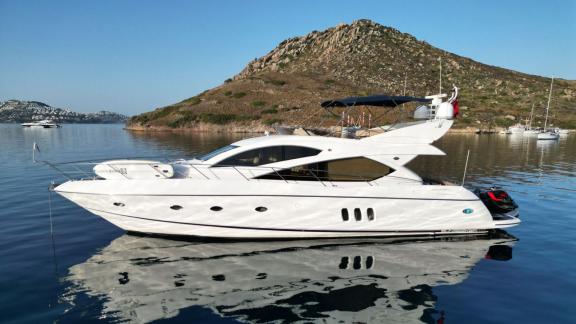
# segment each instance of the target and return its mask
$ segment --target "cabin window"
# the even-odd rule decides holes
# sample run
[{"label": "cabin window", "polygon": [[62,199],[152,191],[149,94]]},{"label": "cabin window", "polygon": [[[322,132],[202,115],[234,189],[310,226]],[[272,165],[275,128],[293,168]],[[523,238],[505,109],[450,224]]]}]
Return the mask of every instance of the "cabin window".
[{"label": "cabin window", "polygon": [[366,269],[371,269],[373,267],[374,263],[374,257],[372,256],[368,256],[366,259]]},{"label": "cabin window", "polygon": [[268,147],[260,148],[243,152],[219,162],[216,166],[257,166],[279,162],[294,159],[317,155],[322,151],[308,147],[292,146],[272,146]]},{"label": "cabin window", "polygon": [[343,256],[345,257],[342,257],[339,265],[339,269],[347,269],[348,267],[349,261],[349,257],[347,256]]},{"label": "cabin window", "polygon": [[342,210],[341,208],[341,213],[343,221],[348,221],[349,219],[349,215],[348,210],[347,208],[343,208]]},{"label": "cabin window", "polygon": [[354,211],[354,216],[356,221],[361,221],[362,217],[361,211],[360,208],[355,208]]},{"label": "cabin window", "polygon": [[229,145],[217,149],[211,152],[196,158],[199,160],[206,161],[216,156],[233,149],[237,148],[238,146],[233,145]]},{"label": "cabin window", "polygon": [[337,160],[327,161],[305,165],[297,166],[290,169],[281,170],[258,177],[258,179],[291,180],[310,181],[371,181],[382,177],[394,172],[394,169],[373,160],[363,157],[352,158]]},{"label": "cabin window", "polygon": [[353,269],[356,270],[361,269],[362,265],[362,260],[361,256],[355,256],[353,259]]},{"label": "cabin window", "polygon": [[367,217],[369,221],[373,221],[375,217],[373,208],[368,208],[367,211]]}]

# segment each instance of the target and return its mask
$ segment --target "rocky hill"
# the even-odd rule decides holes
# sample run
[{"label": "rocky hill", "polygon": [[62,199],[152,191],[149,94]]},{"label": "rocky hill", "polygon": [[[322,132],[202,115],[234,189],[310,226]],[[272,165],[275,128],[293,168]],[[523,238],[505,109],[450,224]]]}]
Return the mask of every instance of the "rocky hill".
[{"label": "rocky hill", "polygon": [[[322,31],[314,31],[307,35],[286,40],[266,55],[251,62],[237,75],[227,80],[221,85],[178,103],[133,117],[129,122],[129,129],[156,129],[179,128],[228,130],[260,130],[274,124],[312,126],[329,126],[338,123],[338,118],[328,114],[319,107],[320,101],[354,95],[382,94],[402,95],[406,84],[406,95],[422,96],[439,92],[439,58],[442,62],[443,86],[445,93],[454,83],[461,88],[461,116],[455,126],[483,128],[494,126],[507,126],[529,116],[531,105],[535,105],[536,124],[542,123],[550,79],[484,64],[437,48],[410,35],[368,20],[360,20],[349,24],[344,24]],[[567,128],[576,128],[576,81],[555,80],[551,112],[553,124]],[[413,106],[409,106],[404,110],[395,110],[383,116],[382,124],[406,115]]]},{"label": "rocky hill", "polygon": [[112,112],[106,111],[102,111],[94,113],[84,113],[74,112],[68,109],[56,108],[41,102],[33,101],[9,100],[5,102],[0,102],[0,123],[11,123],[15,122],[19,123],[49,119],[55,122],[64,123],[123,123],[129,120],[127,116]]}]

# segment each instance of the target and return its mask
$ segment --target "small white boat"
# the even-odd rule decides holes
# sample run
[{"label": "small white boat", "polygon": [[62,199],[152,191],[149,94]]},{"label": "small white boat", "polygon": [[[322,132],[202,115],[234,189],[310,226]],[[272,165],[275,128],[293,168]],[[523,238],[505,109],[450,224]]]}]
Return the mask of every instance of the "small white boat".
[{"label": "small white boat", "polygon": [[373,237],[458,235],[483,232],[518,225],[520,221],[517,205],[505,191],[494,189],[472,191],[463,187],[420,177],[405,166],[418,155],[446,155],[430,144],[444,135],[451,127],[457,93],[456,87],[453,96],[443,103],[444,94],[424,98],[380,96],[358,97],[326,101],[321,105],[326,109],[356,105],[366,105],[391,108],[407,102],[425,102],[429,104],[418,109],[428,109],[427,119],[395,126],[388,131],[371,137],[355,139],[319,136],[264,136],[242,140],[195,159],[168,162],[132,160],[115,160],[98,163],[93,170],[97,175],[53,186],[54,191],[82,207],[127,231],[153,234],[225,238],[266,239],[350,237]]},{"label": "small white boat", "polygon": [[555,140],[559,139],[560,136],[559,133],[558,133],[553,130],[548,131],[542,132],[537,135],[538,140]]},{"label": "small white boat", "polygon": [[525,132],[526,128],[525,126],[519,123],[518,124],[508,127],[506,134],[521,134]]},{"label": "small white boat", "polygon": [[525,130],[523,134],[529,136],[536,136],[541,133],[541,131],[536,129],[529,129]]},{"label": "small white boat", "polygon": [[56,128],[61,127],[59,124],[55,123],[50,120],[42,120],[42,121],[23,123],[22,122],[21,126],[26,127],[52,128]]}]

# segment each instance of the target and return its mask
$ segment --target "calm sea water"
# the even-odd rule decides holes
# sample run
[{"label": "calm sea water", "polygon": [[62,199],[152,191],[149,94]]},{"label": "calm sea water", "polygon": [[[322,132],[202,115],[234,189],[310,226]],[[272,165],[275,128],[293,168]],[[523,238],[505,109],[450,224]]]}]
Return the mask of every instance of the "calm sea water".
[{"label": "calm sea water", "polygon": [[31,162],[31,147],[35,140],[40,146],[42,159],[57,161],[81,160],[97,158],[149,156],[189,157],[239,139],[241,135],[173,134],[148,134],[127,132],[119,125],[66,125],[59,129],[23,129],[16,125],[0,125],[0,323],[179,322],[344,322],[436,322],[441,319],[448,323],[571,323],[576,317],[576,161],[576,136],[571,135],[557,142],[539,143],[535,139],[507,136],[448,135],[435,144],[449,156],[418,158],[410,167],[419,173],[460,182],[467,150],[471,150],[467,181],[468,186],[500,184],[512,194],[521,207],[522,224],[508,231],[514,238],[511,251],[493,248],[508,238],[431,241],[344,240],[250,243],[223,243],[187,242],[127,235],[114,226],[53,194],[51,200],[54,233],[50,235],[48,187],[51,181],[61,181],[54,171]]}]

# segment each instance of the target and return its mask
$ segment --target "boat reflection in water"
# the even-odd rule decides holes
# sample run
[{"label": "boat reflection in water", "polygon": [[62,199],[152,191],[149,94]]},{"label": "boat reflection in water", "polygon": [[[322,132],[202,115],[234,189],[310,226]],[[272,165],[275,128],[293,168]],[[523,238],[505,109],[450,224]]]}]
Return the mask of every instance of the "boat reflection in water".
[{"label": "boat reflection in water", "polygon": [[323,321],[368,322],[431,321],[441,316],[435,309],[436,297],[431,290],[433,286],[458,284],[464,281],[475,264],[484,259],[505,261],[511,258],[515,238],[502,231],[489,236],[428,240],[369,239],[308,241],[209,243],[170,240],[158,238],[123,235],[83,263],[71,267],[66,280],[69,286],[63,298],[71,304],[69,312],[80,306],[86,296],[99,299],[103,306],[97,317],[141,323],[177,316],[184,309],[197,305],[223,317],[230,317],[241,322]]}]

